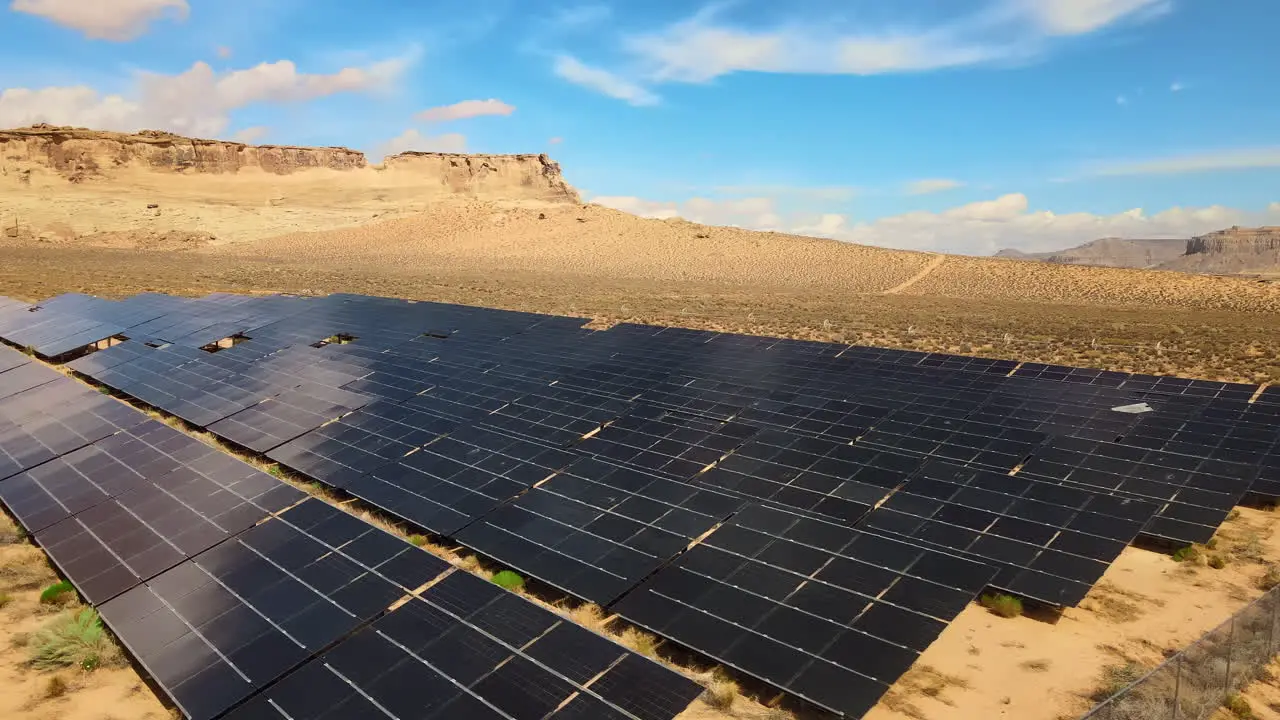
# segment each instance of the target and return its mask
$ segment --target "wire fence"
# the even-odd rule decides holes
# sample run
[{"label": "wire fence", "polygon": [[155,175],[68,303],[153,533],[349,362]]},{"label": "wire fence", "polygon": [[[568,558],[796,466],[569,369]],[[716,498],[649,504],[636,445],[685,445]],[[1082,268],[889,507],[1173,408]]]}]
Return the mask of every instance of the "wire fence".
[{"label": "wire fence", "polygon": [[1280,587],[1276,587],[1243,608],[1226,621],[1145,675],[1127,685],[1089,711],[1079,720],[1207,720],[1236,694],[1259,676],[1275,655],[1280,643]]}]

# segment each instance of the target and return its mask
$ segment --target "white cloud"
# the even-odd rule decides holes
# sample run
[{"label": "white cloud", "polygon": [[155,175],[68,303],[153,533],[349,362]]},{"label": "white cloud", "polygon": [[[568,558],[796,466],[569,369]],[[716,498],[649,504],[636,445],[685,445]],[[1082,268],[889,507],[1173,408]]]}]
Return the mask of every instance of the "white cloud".
[{"label": "white cloud", "polygon": [[371,154],[376,157],[383,157],[409,151],[426,152],[461,153],[466,151],[466,139],[464,135],[457,133],[447,133],[435,136],[424,135],[416,129],[410,128],[399,135],[377,146]]},{"label": "white cloud", "polygon": [[348,67],[331,74],[300,73],[293,62],[286,60],[262,64],[246,69],[220,73],[202,61],[194,64],[184,72],[173,76],[141,71],[136,77],[134,91],[128,95],[104,95],[87,86],[6,89],[0,93],[0,127],[16,127],[42,122],[110,130],[128,131],[159,129],[200,137],[218,137],[227,129],[232,111],[254,104],[303,102],[339,93],[377,91],[393,84],[407,66],[407,58],[395,58],[362,67]]},{"label": "white cloud", "polygon": [[880,35],[836,35],[824,30],[801,28],[755,31],[703,25],[700,17],[671,26],[660,32],[628,38],[627,47],[646,67],[648,76],[658,82],[704,82],[729,73],[743,71],[782,73],[867,75],[939,69],[980,63],[1006,54],[1006,50],[985,47],[956,40],[948,31],[890,32]]},{"label": "white cloud", "polygon": [[1170,84],[1170,92],[1179,92],[1187,88],[1183,82],[1176,81]]},{"label": "white cloud", "polygon": [[563,143],[563,138],[556,136],[557,137],[552,137],[548,140],[548,144],[553,145],[557,145]]},{"label": "white cloud", "polygon": [[60,25],[77,30],[91,38],[118,41],[129,41],[145,33],[151,22],[166,17],[183,21],[189,13],[188,0],[13,0],[9,7],[14,11],[43,17]]},{"label": "white cloud", "polygon": [[1228,149],[1150,159],[1099,163],[1088,168],[1085,174],[1091,176],[1122,176],[1195,173],[1203,172],[1259,168],[1280,167],[1280,146]]},{"label": "white cloud", "polygon": [[269,128],[264,126],[251,126],[233,133],[230,139],[233,141],[249,144],[255,143],[269,132]]},{"label": "white cloud", "polygon": [[771,197],[719,201],[696,198],[683,202],[656,202],[633,197],[598,197],[591,202],[639,215],[660,218],[682,217],[697,222],[826,237],[857,243],[895,248],[979,255],[988,255],[1008,247],[1032,253],[1060,249],[1105,237],[1153,238],[1158,237],[1185,238],[1234,225],[1280,224],[1280,201],[1257,213],[1219,206],[1199,208],[1174,208],[1149,215],[1139,208],[1107,216],[1088,213],[1057,214],[1046,210],[1032,210],[1027,196],[1015,192],[990,200],[958,206],[938,213],[919,211],[857,223],[845,214],[829,213],[808,216],[780,215]]},{"label": "white cloud", "polygon": [[576,58],[568,55],[561,55],[556,58],[553,68],[556,75],[568,81],[591,89],[613,98],[623,100],[634,106],[649,106],[659,104],[660,98],[640,85],[608,71],[587,65]]},{"label": "white cloud", "polygon": [[625,82],[634,89],[645,83],[683,82],[700,84],[734,72],[867,75],[918,72],[1029,60],[1052,48],[1052,38],[1094,32],[1121,21],[1149,16],[1166,7],[1169,0],[986,0],[959,18],[936,24],[903,23],[874,26],[851,26],[840,21],[793,21],[762,27],[730,24],[720,17],[733,3],[713,3],[688,18],[657,29],[624,36],[625,73],[609,74],[612,82],[580,83],[614,96],[603,88]]},{"label": "white cloud", "polygon": [[1022,7],[1043,31],[1051,35],[1077,35],[1092,32],[1122,20],[1144,15],[1154,15],[1169,10],[1170,0],[1018,0]]},{"label": "white cloud", "polygon": [[427,122],[442,122],[458,120],[482,116],[509,116],[515,111],[515,107],[496,99],[485,100],[465,100],[451,105],[430,108],[418,114],[416,119]]},{"label": "white cloud", "polygon": [[922,179],[908,183],[906,190],[909,195],[923,195],[946,191],[963,187],[964,183],[958,180],[943,178],[932,178],[928,179]]}]

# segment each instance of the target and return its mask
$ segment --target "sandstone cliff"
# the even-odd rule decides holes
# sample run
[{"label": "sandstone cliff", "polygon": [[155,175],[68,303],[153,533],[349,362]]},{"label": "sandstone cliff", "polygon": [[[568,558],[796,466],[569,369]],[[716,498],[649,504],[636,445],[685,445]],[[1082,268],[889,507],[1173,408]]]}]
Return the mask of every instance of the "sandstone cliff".
[{"label": "sandstone cliff", "polygon": [[52,173],[74,183],[107,183],[140,170],[163,174],[226,176],[246,171],[274,176],[295,176],[317,169],[351,174],[352,184],[379,184],[371,175],[391,174],[397,186],[417,185],[427,195],[449,194],[503,200],[528,200],[580,203],[577,192],[563,179],[559,165],[544,155],[476,155],[409,152],[387,158],[383,166],[371,166],[362,152],[340,147],[255,146],[236,142],[189,138],[161,131],[143,131],[133,134],[46,125],[38,125],[26,128],[0,131],[0,169],[19,178],[20,183],[34,172]]},{"label": "sandstone cliff", "polygon": [[563,179],[560,166],[545,154],[493,155],[459,154],[409,151],[385,158],[383,166],[387,172],[406,173],[428,178],[438,178],[441,186],[452,193],[477,196],[492,195],[501,196],[513,189],[521,196],[551,201],[580,204],[581,200],[576,190]]},{"label": "sandstone cliff", "polygon": [[1195,237],[1187,241],[1185,255],[1162,265],[1162,269],[1180,270],[1191,272],[1236,273],[1273,273],[1280,270],[1280,227],[1242,228],[1238,226]]}]

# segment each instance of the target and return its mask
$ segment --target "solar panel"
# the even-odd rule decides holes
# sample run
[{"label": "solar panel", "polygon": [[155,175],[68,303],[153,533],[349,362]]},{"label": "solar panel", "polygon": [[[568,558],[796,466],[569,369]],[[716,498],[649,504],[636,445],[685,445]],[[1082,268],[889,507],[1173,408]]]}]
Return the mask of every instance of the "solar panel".
[{"label": "solar panel", "polygon": [[581,460],[458,533],[456,540],[507,565],[579,597],[604,605],[621,595],[743,505],[742,499],[589,458]]},{"label": "solar panel", "polygon": [[612,462],[630,465],[646,470],[679,479],[689,479],[737,447],[757,432],[757,428],[745,424],[716,421],[645,405],[638,405],[626,415],[575,447],[581,452]]},{"label": "solar panel", "polygon": [[[380,615],[407,593],[449,569],[447,564],[379,530],[310,499],[276,519],[255,526],[101,605],[101,615],[117,636],[189,718],[213,718],[308,660],[311,656]],[[336,547],[317,536],[331,540],[336,535],[345,541]],[[308,531],[292,524],[295,517]]]},{"label": "solar panel", "polygon": [[995,574],[988,566],[849,528],[757,505],[748,507],[618,602],[614,609],[629,620],[836,713],[857,718],[870,709],[916,658]]},{"label": "solar panel", "polygon": [[572,462],[574,455],[481,428],[467,427],[395,462],[386,464],[345,484],[346,491],[394,515],[437,533],[449,535]]}]

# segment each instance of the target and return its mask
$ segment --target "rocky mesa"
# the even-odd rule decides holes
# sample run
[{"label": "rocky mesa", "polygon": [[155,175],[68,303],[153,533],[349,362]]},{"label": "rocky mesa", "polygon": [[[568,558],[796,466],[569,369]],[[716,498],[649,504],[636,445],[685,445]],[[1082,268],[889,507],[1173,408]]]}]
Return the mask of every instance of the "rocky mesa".
[{"label": "rocky mesa", "polygon": [[13,130],[0,130],[0,170],[28,183],[32,173],[53,174],[72,183],[110,182],[135,171],[184,175],[218,175],[261,174],[280,177],[321,170],[350,174],[354,184],[373,185],[382,184],[367,175],[395,175],[386,182],[402,188],[407,184],[419,185],[424,193],[523,200],[579,203],[579,195],[564,179],[559,165],[545,155],[474,155],[408,152],[386,158],[382,165],[371,165],[362,152],[341,147],[256,146],[237,142],[191,138],[160,131],[146,130],[131,134],[42,124]]}]

